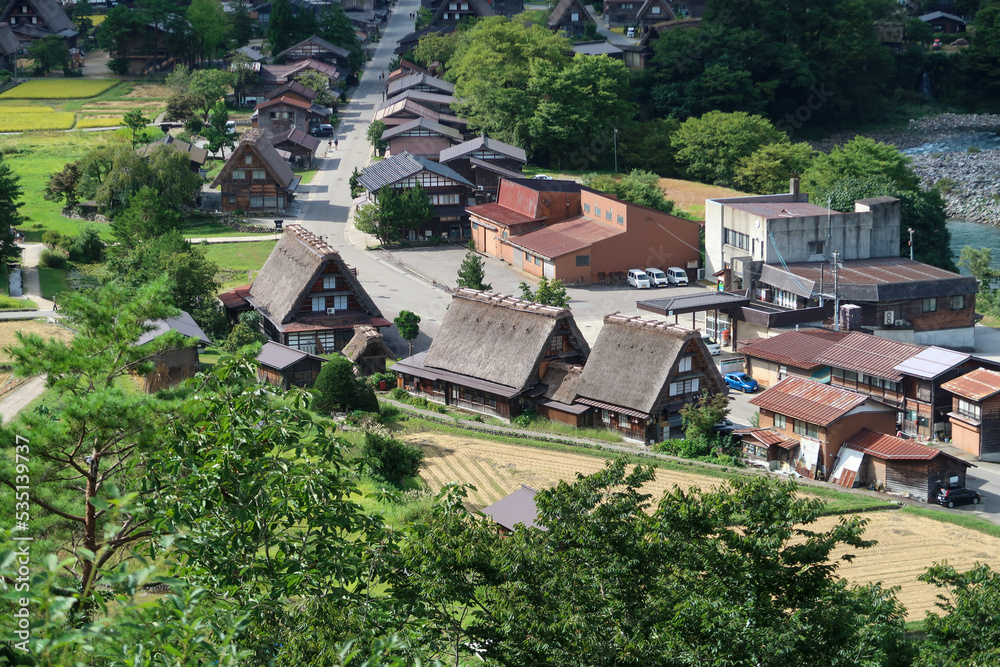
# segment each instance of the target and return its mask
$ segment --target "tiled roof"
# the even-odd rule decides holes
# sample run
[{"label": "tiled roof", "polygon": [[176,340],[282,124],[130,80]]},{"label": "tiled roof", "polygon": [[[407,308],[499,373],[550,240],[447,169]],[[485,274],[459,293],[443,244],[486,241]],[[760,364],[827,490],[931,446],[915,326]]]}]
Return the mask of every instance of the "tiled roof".
[{"label": "tiled roof", "polygon": [[534,218],[523,214],[519,212],[496,203],[485,204],[468,207],[466,209],[468,213],[479,216],[493,222],[499,223],[507,226],[545,220],[542,218]]},{"label": "tiled roof", "polygon": [[469,159],[473,168],[481,168],[499,175],[505,178],[518,178],[522,176],[521,171],[516,171],[502,167],[495,163],[489,160],[482,160],[471,156]]},{"label": "tiled roof", "polygon": [[267,99],[274,99],[288,92],[296,94],[306,98],[311,101],[315,100],[318,96],[317,92],[305,86],[297,81],[293,80],[266,94]]},{"label": "tiled roof", "polygon": [[796,377],[788,377],[751,400],[751,404],[766,410],[821,426],[826,426],[843,417],[853,409],[866,401],[867,397],[834,387]]},{"label": "tiled roof", "polygon": [[324,362],[323,358],[271,341],[267,341],[262,347],[256,359],[261,364],[278,370],[282,370],[304,359],[309,358],[315,359]]},{"label": "tiled roof", "polygon": [[949,455],[937,449],[919,444],[913,441],[886,434],[874,432],[868,429],[864,428],[844,442],[844,446],[857,450],[881,459],[894,460],[929,460],[940,456],[949,457]]},{"label": "tiled roof", "polygon": [[264,102],[260,103],[254,108],[258,110],[268,108],[273,106],[286,105],[305,110],[310,109],[312,105],[311,102],[300,100],[292,97],[284,96],[279,97],[273,97]]},{"label": "tiled roof", "polygon": [[941,385],[943,389],[961,397],[976,401],[980,401],[1000,392],[1000,373],[982,368],[979,368]]},{"label": "tiled roof", "polygon": [[371,165],[364,170],[359,180],[361,185],[370,192],[375,192],[386,186],[397,182],[425,170],[429,171],[467,186],[473,188],[473,184],[449,167],[404,151]]},{"label": "tiled roof", "polygon": [[769,338],[755,339],[739,348],[739,352],[747,356],[764,359],[777,363],[808,370],[824,365],[816,361],[816,357],[824,352],[848,335],[846,332],[810,331],[791,331]]},{"label": "tiled roof", "polygon": [[245,298],[249,293],[251,285],[246,285],[234,289],[230,291],[219,294],[217,297],[227,309],[246,308],[252,307]]},{"label": "tiled roof", "polygon": [[317,138],[297,129],[290,129],[271,138],[271,142],[276,146],[281,144],[287,141],[313,152],[317,149],[321,142]]},{"label": "tiled roof", "polygon": [[519,235],[508,239],[509,244],[549,259],[553,259],[590,246],[596,242],[624,233],[624,230],[615,229],[593,221],[586,217],[580,216]]},{"label": "tiled roof", "polygon": [[845,338],[818,355],[816,361],[822,364],[898,382],[904,376],[895,368],[902,362],[909,359],[925,349],[923,346],[895,341],[859,332],[854,332]]},{"label": "tiled roof", "polygon": [[444,94],[432,93],[424,91],[410,89],[384,101],[379,107],[379,109],[385,108],[406,99],[418,102],[422,104],[437,104],[449,106],[455,102],[455,98],[449,94]]},{"label": "tiled roof", "polygon": [[349,50],[331,43],[317,36],[314,35],[302,41],[277,54],[276,58],[282,58],[294,52],[299,47],[308,43],[312,43],[342,59],[347,58],[350,54]]},{"label": "tiled roof", "polygon": [[387,88],[387,98],[390,98],[408,89],[424,86],[430,87],[449,95],[454,93],[455,88],[454,84],[439,78],[426,74],[417,74],[415,73],[398,79],[391,82]]},{"label": "tiled roof", "polygon": [[417,118],[401,124],[387,129],[382,133],[382,139],[386,140],[415,130],[425,130],[436,133],[459,143],[462,138],[461,133],[455,129],[434,121],[427,118]]}]

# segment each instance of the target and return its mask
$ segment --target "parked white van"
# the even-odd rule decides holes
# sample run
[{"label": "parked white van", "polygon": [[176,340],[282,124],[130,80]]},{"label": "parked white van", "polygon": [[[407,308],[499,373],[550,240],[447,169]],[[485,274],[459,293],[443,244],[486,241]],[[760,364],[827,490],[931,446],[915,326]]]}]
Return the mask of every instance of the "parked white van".
[{"label": "parked white van", "polygon": [[651,286],[656,287],[665,287],[669,285],[669,281],[665,273],[659,269],[655,268],[646,268],[645,271],[649,279]]},{"label": "parked white van", "polygon": [[688,285],[688,275],[684,269],[677,267],[669,267],[666,272],[669,283],[676,285]]},{"label": "parked white van", "polygon": [[627,280],[628,284],[633,286],[637,289],[645,289],[651,287],[650,280],[646,273],[642,270],[638,269],[629,270]]}]

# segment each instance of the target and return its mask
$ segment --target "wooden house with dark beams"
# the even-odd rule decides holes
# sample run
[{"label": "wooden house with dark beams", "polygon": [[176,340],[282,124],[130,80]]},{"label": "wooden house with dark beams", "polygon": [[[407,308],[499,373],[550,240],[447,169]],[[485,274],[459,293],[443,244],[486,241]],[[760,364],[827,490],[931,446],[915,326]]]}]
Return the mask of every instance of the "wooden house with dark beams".
[{"label": "wooden house with dark beams", "polygon": [[276,212],[284,210],[291,202],[300,180],[292,171],[291,167],[279,154],[270,141],[266,139],[262,130],[257,129],[244,133],[239,143],[211,185],[212,190],[221,187],[222,199],[222,210],[227,212],[240,210],[257,213],[268,211]]},{"label": "wooden house with dark beams", "polygon": [[276,60],[296,61],[313,59],[333,64],[343,64],[350,56],[350,50],[333,44],[328,41],[314,35],[284,50],[275,56]]},{"label": "wooden house with dark beams", "polygon": [[500,181],[503,178],[523,178],[522,168],[527,163],[526,152],[522,149],[496,140],[483,135],[445,149],[440,152],[439,161],[447,165],[476,185],[478,203],[496,202],[498,194]]},{"label": "wooden house with dark beams", "polygon": [[288,151],[290,162],[302,168],[311,168],[314,163],[316,152],[321,143],[319,139],[299,129],[290,129],[286,131],[271,137],[271,143],[278,151]]},{"label": "wooden house with dark beams", "polygon": [[455,88],[454,84],[437,77],[421,73],[401,77],[386,84],[386,99],[392,98],[403,93],[408,90],[444,95],[454,95]]},{"label": "wooden house with dark beams", "polygon": [[[542,382],[551,363],[582,364],[591,352],[569,309],[544,306],[509,296],[466,289],[457,289],[440,328],[429,349],[397,362],[392,368],[397,372],[398,385],[411,393],[435,402],[506,419],[517,416],[535,404],[529,392]],[[561,409],[555,400],[550,400],[547,407],[549,414]],[[495,344],[503,340],[504,352],[500,355]],[[566,409],[572,413],[577,410],[566,404]]]},{"label": "wooden house with dark beams", "polygon": [[268,340],[262,347],[256,358],[258,379],[268,382],[286,391],[292,387],[301,387],[305,388],[313,386],[325,360],[321,357]]},{"label": "wooden house with dark beams", "polygon": [[419,118],[385,129],[381,137],[388,144],[387,155],[390,156],[405,152],[418,156],[437,161],[441,152],[445,149],[463,142],[463,136],[460,131],[427,118]]},{"label": "wooden house with dark beams", "polygon": [[700,332],[661,321],[628,316],[616,313],[604,317],[604,323],[575,387],[575,403],[596,408],[592,424],[620,432],[625,439],[644,443],[657,442],[681,435],[682,421],[679,413],[683,407],[698,400],[704,392],[719,393],[726,391],[723,380],[704,343]]},{"label": "wooden house with dark beams", "polygon": [[262,332],[268,339],[310,354],[328,355],[343,349],[354,336],[356,325],[367,325],[378,329],[390,326],[357,278],[356,272],[347,266],[336,250],[320,238],[298,225],[293,224],[285,227],[284,233],[252,284],[218,295],[232,320],[236,320],[241,312],[256,310],[262,317]]},{"label": "wooden house with dark beams", "polygon": [[561,31],[571,38],[581,36],[585,33],[587,26],[593,26],[596,30],[596,23],[589,13],[581,0],[560,0],[553,10],[548,19],[548,28],[554,31]]},{"label": "wooden house with dark beams", "polygon": [[387,105],[381,106],[374,115],[374,120],[381,120],[389,129],[422,118],[456,129],[460,132],[464,132],[468,123],[467,119],[461,118],[452,114],[439,112],[414,100],[410,99],[406,96],[400,95],[389,100]]},{"label": "wooden house with dark beams", "polygon": [[75,25],[56,0],[7,0],[0,11],[0,21],[8,24],[18,41],[26,48],[31,42],[52,35],[62,38],[68,47],[75,47],[78,33]]},{"label": "wooden house with dark beams", "polygon": [[192,377],[200,371],[199,350],[210,345],[211,341],[187,311],[180,311],[179,315],[146,323],[151,328],[142,334],[134,344],[138,346],[151,342],[169,332],[177,332],[186,337],[187,345],[166,348],[146,360],[153,365],[153,372],[136,379],[147,393],[153,393],[165,388],[174,386]]},{"label": "wooden house with dark beams", "polygon": [[395,359],[396,355],[385,343],[383,334],[377,329],[369,325],[357,325],[354,330],[354,335],[342,351],[342,354],[353,362],[362,376],[366,376],[386,372],[386,361],[390,358]]},{"label": "wooden house with dark beams", "polygon": [[926,502],[933,499],[939,488],[965,487],[967,469],[973,465],[938,449],[926,446],[913,441],[863,428],[844,442],[830,477],[830,482],[849,488],[874,486],[878,490],[890,493],[904,495]]}]

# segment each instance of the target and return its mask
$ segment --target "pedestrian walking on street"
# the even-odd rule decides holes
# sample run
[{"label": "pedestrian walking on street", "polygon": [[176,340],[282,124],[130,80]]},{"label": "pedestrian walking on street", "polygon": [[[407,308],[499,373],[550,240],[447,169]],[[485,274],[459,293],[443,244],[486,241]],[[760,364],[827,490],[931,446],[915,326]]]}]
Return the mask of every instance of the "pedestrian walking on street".
[{"label": "pedestrian walking on street", "polygon": [[335,138],[334,143],[335,150],[339,148],[339,140],[336,140]]}]

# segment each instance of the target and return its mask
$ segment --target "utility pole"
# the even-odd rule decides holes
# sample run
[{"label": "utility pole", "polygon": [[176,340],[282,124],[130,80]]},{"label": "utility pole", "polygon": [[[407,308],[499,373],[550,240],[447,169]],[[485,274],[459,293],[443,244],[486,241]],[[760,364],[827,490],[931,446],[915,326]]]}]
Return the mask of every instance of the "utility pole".
[{"label": "utility pole", "polygon": [[912,262],[914,259],[914,250],[913,239],[914,229],[911,227],[908,228],[909,236],[909,257]]},{"label": "utility pole", "polygon": [[614,145],[615,167],[615,173],[618,173],[617,146],[617,140],[618,128],[614,128]]},{"label": "utility pole", "polygon": [[832,255],[833,259],[834,287],[835,312],[834,317],[834,328],[838,333],[840,330],[840,309],[839,292],[839,251],[833,251]]}]

